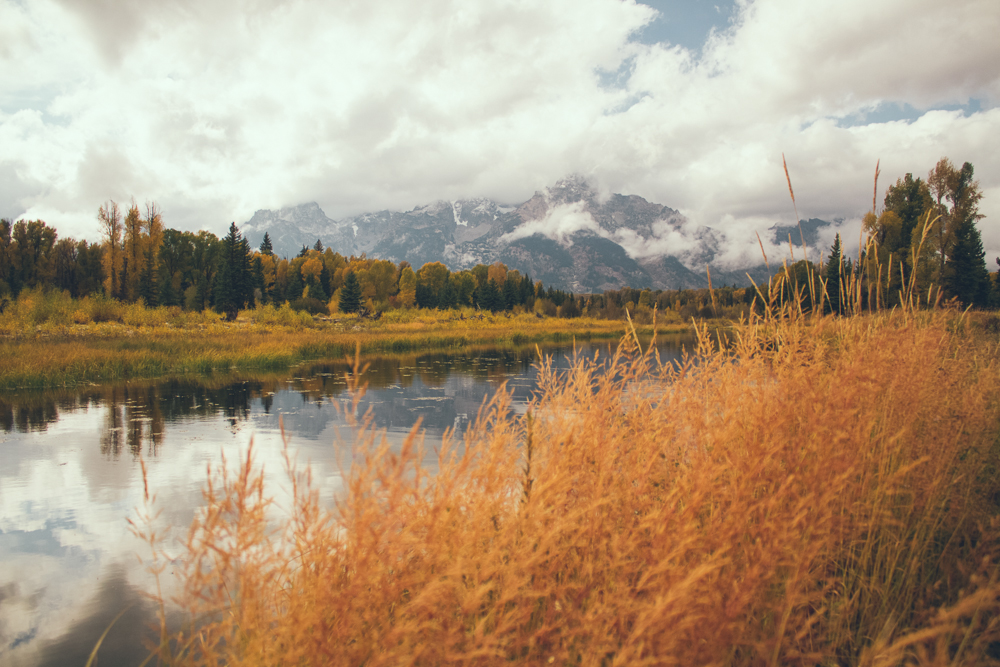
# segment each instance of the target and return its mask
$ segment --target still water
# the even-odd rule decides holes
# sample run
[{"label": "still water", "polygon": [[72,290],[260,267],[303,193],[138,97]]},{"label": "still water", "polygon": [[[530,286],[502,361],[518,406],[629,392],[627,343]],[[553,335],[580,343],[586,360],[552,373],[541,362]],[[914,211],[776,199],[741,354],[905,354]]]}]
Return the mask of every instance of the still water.
[{"label": "still water", "polygon": [[[309,463],[322,496],[330,502],[341,488],[344,457],[354,437],[343,413],[350,400],[345,377],[347,363],[318,363],[267,376],[192,377],[46,392],[0,393],[0,664],[12,667],[83,665],[99,636],[124,607],[133,605],[108,634],[99,653],[99,666],[136,665],[147,655],[142,639],[149,636],[154,609],[141,593],[152,590],[150,577],[137,557],[145,546],[129,532],[127,518],[134,518],[144,496],[140,459],[147,461],[151,490],[156,492],[162,525],[174,526],[167,553],[180,554],[178,543],[201,503],[207,465],[217,465],[223,453],[234,462],[253,440],[256,463],[263,465],[269,488],[278,493],[286,485],[279,417],[299,463]],[[481,405],[505,385],[512,394],[514,410],[523,412],[536,387],[538,354],[532,349],[480,349],[402,357],[373,358],[364,377],[369,389],[357,408],[361,415],[370,409],[374,422],[392,444],[399,445],[419,418],[430,453],[425,465],[434,468],[433,446],[449,428],[460,436],[475,418]],[[568,367],[575,351],[566,346],[541,349],[557,368]],[[660,341],[663,361],[680,356],[682,338]],[[607,356],[611,348],[608,343],[578,346],[580,354]]]}]

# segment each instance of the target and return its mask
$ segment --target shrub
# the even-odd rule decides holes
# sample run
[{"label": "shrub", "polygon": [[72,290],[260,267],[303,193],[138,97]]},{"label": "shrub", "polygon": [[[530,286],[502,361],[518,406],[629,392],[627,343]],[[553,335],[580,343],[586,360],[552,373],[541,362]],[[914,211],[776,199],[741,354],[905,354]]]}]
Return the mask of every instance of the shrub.
[{"label": "shrub", "polygon": [[144,326],[164,326],[171,318],[170,312],[167,307],[151,308],[146,308],[141,301],[123,305],[122,312],[121,321],[129,326],[141,327]]},{"label": "shrub", "polygon": [[292,309],[287,301],[279,307],[269,304],[259,306],[252,311],[252,316],[255,322],[263,325],[278,326],[286,326],[293,327],[299,324],[298,313]]},{"label": "shrub", "polygon": [[312,315],[329,315],[329,311],[326,304],[321,300],[311,297],[304,297],[291,302],[290,307],[296,311],[303,311]]},{"label": "shrub", "polygon": [[90,319],[96,323],[122,321],[124,308],[121,302],[106,296],[102,293],[98,293],[93,295],[88,296],[81,300],[81,306],[89,311]]}]

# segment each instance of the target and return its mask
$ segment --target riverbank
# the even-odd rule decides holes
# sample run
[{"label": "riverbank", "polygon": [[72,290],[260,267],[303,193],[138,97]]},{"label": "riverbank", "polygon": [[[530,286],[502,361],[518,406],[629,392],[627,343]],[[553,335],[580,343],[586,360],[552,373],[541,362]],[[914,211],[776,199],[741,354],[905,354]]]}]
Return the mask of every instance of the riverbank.
[{"label": "riverbank", "polygon": [[[359,350],[363,355],[451,349],[486,345],[512,347],[535,343],[617,339],[626,332],[627,322],[584,318],[541,318],[529,312],[508,316],[468,310],[438,311],[399,311],[375,321],[354,316],[316,318],[287,309],[265,308],[242,311],[234,322],[227,322],[214,313],[176,313],[173,317],[167,309],[137,311],[134,316],[111,322],[53,323],[32,326],[30,322],[8,320],[0,325],[0,389],[55,387],[182,374],[285,369],[307,360],[338,359]],[[691,331],[691,325],[676,318],[661,319],[656,331],[667,334]],[[652,335],[652,323],[636,325],[640,335]]]}]

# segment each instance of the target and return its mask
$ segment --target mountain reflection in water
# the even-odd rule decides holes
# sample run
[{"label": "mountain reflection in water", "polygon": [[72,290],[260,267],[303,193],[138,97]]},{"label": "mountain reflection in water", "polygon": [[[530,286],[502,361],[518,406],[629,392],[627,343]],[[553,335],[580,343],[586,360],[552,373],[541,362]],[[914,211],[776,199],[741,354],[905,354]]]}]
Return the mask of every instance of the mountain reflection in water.
[{"label": "mountain reflection in water", "polygon": [[[167,541],[168,553],[179,554],[179,543],[201,503],[207,465],[217,465],[222,451],[232,460],[254,440],[255,461],[264,468],[266,483],[280,496],[285,477],[279,419],[300,462],[311,462],[315,483],[324,501],[331,502],[341,486],[343,443],[354,439],[344,411],[352,408],[346,377],[352,365],[341,361],[308,364],[284,373],[186,377],[59,390],[0,393],[0,664],[30,667],[80,661],[109,622],[143,590],[152,590],[149,575],[135,557],[144,547],[128,530],[126,521],[142,503],[143,485],[139,457],[148,463],[150,488],[157,493],[162,524],[175,526]],[[418,419],[426,435],[428,468],[436,467],[433,448],[448,429],[461,436],[481,408],[506,382],[514,410],[523,412],[537,384],[536,348],[517,349],[478,349],[370,359],[363,380],[369,388],[357,407],[359,416],[367,412],[392,446],[399,446]],[[100,653],[100,665],[135,664],[141,648],[140,628],[152,620],[152,605],[139,604],[111,630]],[[558,368],[569,368],[574,351],[566,346],[542,348]],[[681,338],[660,340],[661,355],[666,360],[680,354]],[[615,342],[580,346],[580,353],[592,357],[597,347],[606,358]]]}]

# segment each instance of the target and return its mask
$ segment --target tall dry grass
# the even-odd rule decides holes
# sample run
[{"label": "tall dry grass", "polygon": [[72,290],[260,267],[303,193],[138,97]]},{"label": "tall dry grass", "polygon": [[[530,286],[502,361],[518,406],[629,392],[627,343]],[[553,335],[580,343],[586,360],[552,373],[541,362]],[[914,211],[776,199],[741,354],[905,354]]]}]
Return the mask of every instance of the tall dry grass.
[{"label": "tall dry grass", "polygon": [[[269,516],[271,501],[249,451],[235,471],[217,471],[205,491],[206,506],[189,530],[179,604],[188,611],[191,624],[177,634],[166,633],[154,656],[168,665],[584,664],[765,665],[980,665],[996,661],[998,633],[998,447],[1000,392],[995,336],[956,313],[902,311],[851,318],[801,318],[786,314],[740,325],[730,346],[718,347],[705,334],[700,350],[679,367],[664,365],[626,336],[611,360],[580,358],[565,376],[545,366],[540,394],[524,417],[514,415],[503,392],[482,409],[477,425],[462,437],[425,444],[416,425],[401,451],[393,452],[365,418],[359,425],[346,490],[333,508],[322,505],[306,471],[289,464],[295,508],[276,529]],[[425,447],[440,451],[436,475],[421,468]],[[155,522],[139,525],[156,549]]]}]

